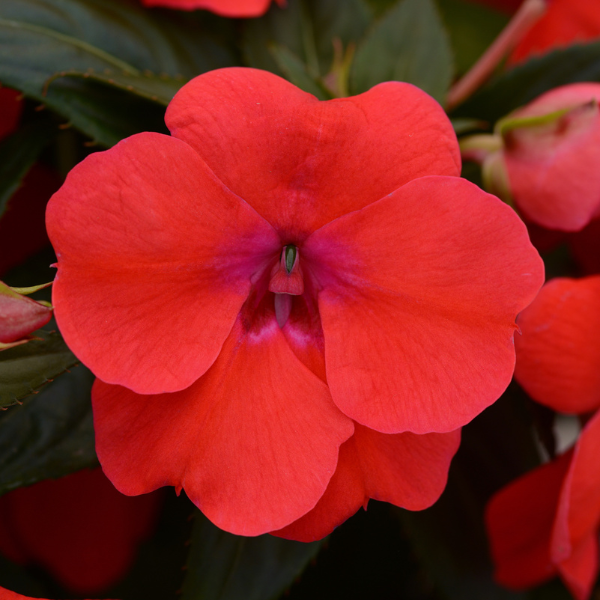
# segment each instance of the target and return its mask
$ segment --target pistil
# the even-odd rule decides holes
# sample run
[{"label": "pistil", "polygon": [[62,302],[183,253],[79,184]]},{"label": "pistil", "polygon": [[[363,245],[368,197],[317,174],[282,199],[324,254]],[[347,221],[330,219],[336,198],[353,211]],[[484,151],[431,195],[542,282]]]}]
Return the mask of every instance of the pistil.
[{"label": "pistil", "polygon": [[292,304],[292,296],[297,295],[301,295],[304,291],[304,284],[302,270],[300,266],[300,258],[298,248],[293,245],[288,245],[283,248],[279,262],[273,267],[269,284],[269,290],[275,294],[275,299],[274,303],[277,322],[282,328],[288,319],[291,312]]}]

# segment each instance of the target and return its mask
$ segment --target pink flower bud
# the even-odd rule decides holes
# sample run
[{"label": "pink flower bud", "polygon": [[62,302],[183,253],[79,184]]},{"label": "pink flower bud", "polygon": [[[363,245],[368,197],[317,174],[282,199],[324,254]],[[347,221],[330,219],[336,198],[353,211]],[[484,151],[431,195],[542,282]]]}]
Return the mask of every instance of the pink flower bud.
[{"label": "pink flower bud", "polygon": [[600,84],[585,83],[565,86],[546,93],[525,107],[514,112],[500,127],[504,143],[503,156],[511,192],[516,204],[529,219],[549,229],[576,231],[582,229],[600,210],[600,172],[597,167],[600,160],[600,119],[597,101],[600,97]]},{"label": "pink flower bud", "polygon": [[52,315],[52,309],[45,305],[30,299],[18,293],[4,283],[0,282],[0,350],[17,345],[24,342],[27,335],[39,328],[48,322]]},{"label": "pink flower bud", "polygon": [[510,203],[514,203],[526,219],[548,229],[567,231],[579,231],[600,214],[600,170],[596,167],[600,162],[600,117],[598,103],[600,96],[600,83],[582,83],[564,86],[547,92],[526,106],[518,109],[496,124],[494,135],[479,135],[464,139],[460,144],[463,158],[481,163],[485,188]]}]

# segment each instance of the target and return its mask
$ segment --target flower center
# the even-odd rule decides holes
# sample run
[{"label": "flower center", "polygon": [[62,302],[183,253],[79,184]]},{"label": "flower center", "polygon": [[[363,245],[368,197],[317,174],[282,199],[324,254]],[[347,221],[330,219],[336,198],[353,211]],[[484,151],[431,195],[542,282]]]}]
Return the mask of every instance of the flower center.
[{"label": "flower center", "polygon": [[273,267],[268,289],[275,294],[275,309],[277,322],[282,328],[288,320],[291,311],[292,303],[292,296],[304,294],[304,281],[301,267],[300,266],[300,258],[298,248],[293,245],[288,245],[283,248],[279,262]]}]

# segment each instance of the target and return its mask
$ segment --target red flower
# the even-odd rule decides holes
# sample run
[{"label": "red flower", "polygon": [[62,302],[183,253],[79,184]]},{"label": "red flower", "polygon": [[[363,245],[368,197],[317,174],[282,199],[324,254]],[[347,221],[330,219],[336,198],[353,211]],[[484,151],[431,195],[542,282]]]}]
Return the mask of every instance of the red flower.
[{"label": "red flower", "polygon": [[547,12],[533,26],[524,37],[510,56],[510,62],[515,63],[523,61],[532,56],[543,54],[553,49],[579,43],[586,42],[600,38],[600,12],[597,0],[549,0]]},{"label": "red flower", "polygon": [[13,592],[4,588],[0,587],[0,600],[42,600],[40,599],[36,599]]},{"label": "red flower", "polygon": [[[268,9],[272,0],[142,0],[143,4],[148,7],[155,6],[160,6],[169,8],[189,11],[199,9],[204,9],[226,17],[256,17],[264,14]],[[276,0],[281,6],[285,6],[285,0]]]},{"label": "red flower", "polygon": [[63,585],[77,594],[95,594],[117,583],[131,567],[141,541],[146,538],[154,526],[162,497],[154,494],[133,498],[126,497],[115,490],[100,469],[81,471],[57,480],[47,480],[29,487],[20,488],[0,498],[0,552],[12,561],[22,564],[33,563],[46,569]]},{"label": "red flower", "polygon": [[[0,220],[0,276],[11,268],[20,264],[27,258],[40,250],[49,243],[45,230],[44,213],[47,200],[59,187],[56,175],[43,165],[35,165],[25,177],[21,186],[10,199],[6,212]],[[16,130],[21,116],[23,104],[18,91],[0,87],[0,140]]]},{"label": "red flower", "polygon": [[0,87],[0,140],[14,132],[16,130],[22,111],[22,102],[20,98],[20,93],[13,89]]},{"label": "red flower", "polygon": [[[532,57],[544,54],[554,49],[564,47],[578,43],[588,42],[600,38],[600,15],[597,0],[546,0],[547,9],[544,15],[529,29],[511,54],[508,63],[513,64],[524,61]],[[485,4],[509,13],[514,13],[524,0],[474,0],[481,4]]]},{"label": "red flower", "polygon": [[515,342],[518,356],[515,377],[532,398],[538,402],[559,411],[569,413],[585,413],[600,408],[600,277],[593,276],[577,280],[562,278],[552,280],[542,288],[534,304],[520,315],[519,322],[523,335],[517,337]]},{"label": "red flower", "polygon": [[[59,260],[53,295],[58,324],[70,347],[99,377],[93,390],[97,451],[106,474],[124,494],[139,494],[167,484],[182,489],[219,527],[239,534],[254,535],[284,528],[313,509],[313,532],[303,528],[302,538],[324,535],[374,496],[414,508],[431,505],[443,488],[448,464],[458,444],[458,429],[496,399],[510,381],[514,365],[514,316],[533,299],[542,279],[542,264],[513,210],[461,178],[457,142],[443,109],[419,89],[404,83],[384,83],[357,97],[321,102],[272,74],[237,67],[204,74],[183,87],[167,109],[166,121],[174,137],[151,133],[133,136],[106,152],[92,155],[75,168],[49,204],[46,223]],[[329,510],[318,511],[320,498]]]},{"label": "red flower", "polygon": [[45,209],[48,199],[60,186],[59,179],[53,171],[41,164],[35,164],[24,178],[20,188],[10,198],[6,211],[0,219],[0,277],[12,268],[21,264],[28,258],[49,245],[45,224]]},{"label": "red flower", "polygon": [[487,522],[497,581],[509,587],[522,590],[559,574],[575,598],[582,600],[589,598],[598,570],[598,531],[600,524],[600,403],[600,277],[594,276],[580,280],[556,279],[544,286],[533,304],[520,315],[519,322],[523,335],[516,338],[517,356],[516,378],[535,400],[562,412],[585,413],[594,410],[598,411],[585,426],[573,450],[517,480],[499,492],[488,505]]}]

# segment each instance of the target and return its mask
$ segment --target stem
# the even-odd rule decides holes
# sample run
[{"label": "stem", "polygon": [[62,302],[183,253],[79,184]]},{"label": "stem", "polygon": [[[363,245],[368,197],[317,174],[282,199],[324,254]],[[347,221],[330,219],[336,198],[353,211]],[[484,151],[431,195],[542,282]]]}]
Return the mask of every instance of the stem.
[{"label": "stem", "polygon": [[547,0],[525,0],[506,27],[484,53],[476,63],[449,91],[446,100],[446,109],[450,111],[465,100],[487,80],[501,61],[522,39],[529,30],[541,17],[547,9]]}]

